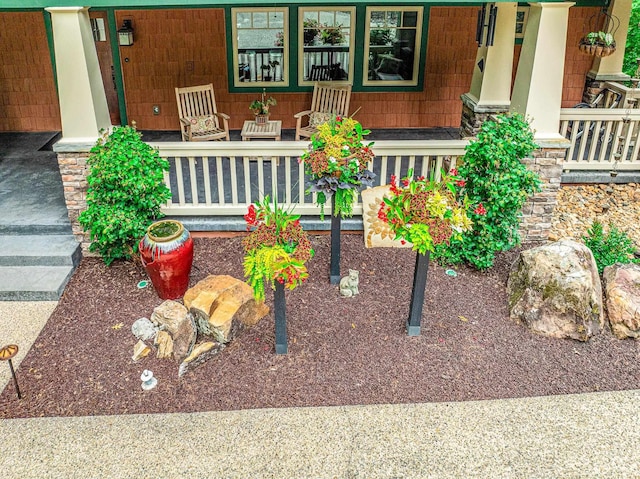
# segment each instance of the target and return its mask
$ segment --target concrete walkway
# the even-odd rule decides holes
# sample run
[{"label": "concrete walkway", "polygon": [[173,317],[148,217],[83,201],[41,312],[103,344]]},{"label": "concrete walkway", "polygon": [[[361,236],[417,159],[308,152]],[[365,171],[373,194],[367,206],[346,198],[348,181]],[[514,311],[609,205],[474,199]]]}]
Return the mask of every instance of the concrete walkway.
[{"label": "concrete walkway", "polygon": [[[448,478],[640,478],[640,411],[640,391],[619,392],[475,402],[255,410],[199,413],[0,420],[0,471],[7,477],[34,478],[272,478]],[[0,336],[3,344],[17,342],[22,350],[15,366],[31,346],[57,303],[0,302]],[[10,380],[7,367],[0,368],[0,389]]]}]

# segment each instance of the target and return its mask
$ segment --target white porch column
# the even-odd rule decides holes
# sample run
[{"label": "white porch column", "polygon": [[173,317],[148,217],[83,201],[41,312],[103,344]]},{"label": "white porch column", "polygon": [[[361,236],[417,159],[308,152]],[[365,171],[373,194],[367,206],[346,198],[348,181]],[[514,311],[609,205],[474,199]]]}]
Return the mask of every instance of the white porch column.
[{"label": "white porch column", "polygon": [[78,144],[87,143],[94,144],[100,130],[111,126],[106,97],[91,29],[87,7],[53,7],[45,9],[51,13],[57,74],[58,89],[63,138],[60,142]]},{"label": "white porch column", "polygon": [[473,74],[470,91],[465,95],[472,100],[479,106],[488,107],[497,107],[503,110],[508,110],[510,103],[514,48],[517,3],[496,3],[497,10],[494,45],[489,47],[485,45],[478,48]]},{"label": "white porch column", "polygon": [[604,31],[612,33],[617,26],[614,36],[616,43],[616,50],[612,55],[605,57],[595,57],[592,68],[588,74],[590,78],[597,80],[621,81],[630,78],[622,70],[628,31],[628,26],[632,28],[637,28],[637,25],[630,26],[629,24],[632,6],[632,0],[612,0],[607,13],[616,20],[611,21],[603,27]]},{"label": "white porch column", "polygon": [[515,80],[510,109],[531,118],[537,139],[560,139],[559,126],[567,32],[569,8],[574,5],[573,1],[560,3],[530,3],[530,11]]}]

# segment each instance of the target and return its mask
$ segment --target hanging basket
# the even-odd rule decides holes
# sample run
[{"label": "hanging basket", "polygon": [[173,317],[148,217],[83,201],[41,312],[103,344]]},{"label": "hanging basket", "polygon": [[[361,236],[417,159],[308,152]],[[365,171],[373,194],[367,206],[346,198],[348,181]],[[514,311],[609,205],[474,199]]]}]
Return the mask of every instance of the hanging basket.
[{"label": "hanging basket", "polygon": [[604,8],[589,18],[587,23],[590,30],[579,42],[579,51],[585,54],[600,57],[605,57],[613,54],[616,50],[616,44],[614,40],[614,36],[620,24],[620,20],[616,17],[611,15]]}]

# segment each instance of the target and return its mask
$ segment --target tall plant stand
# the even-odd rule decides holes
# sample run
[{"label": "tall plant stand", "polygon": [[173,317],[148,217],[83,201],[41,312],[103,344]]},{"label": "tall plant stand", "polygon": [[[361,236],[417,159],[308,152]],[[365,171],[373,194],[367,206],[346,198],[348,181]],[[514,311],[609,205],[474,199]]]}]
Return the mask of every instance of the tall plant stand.
[{"label": "tall plant stand", "polygon": [[335,193],[332,197],[331,236],[331,246],[330,269],[330,284],[339,284],[340,280],[340,257],[341,237],[341,215],[336,213],[336,197]]},{"label": "tall plant stand", "polygon": [[421,321],[422,312],[424,301],[430,254],[428,250],[426,254],[416,253],[416,261],[414,271],[414,276],[409,315],[406,325],[408,336],[416,336],[420,335]]},{"label": "tall plant stand", "polygon": [[274,301],[275,323],[275,348],[276,354],[287,354],[288,350],[287,339],[286,316],[286,306],[284,284],[277,281],[275,283]]}]

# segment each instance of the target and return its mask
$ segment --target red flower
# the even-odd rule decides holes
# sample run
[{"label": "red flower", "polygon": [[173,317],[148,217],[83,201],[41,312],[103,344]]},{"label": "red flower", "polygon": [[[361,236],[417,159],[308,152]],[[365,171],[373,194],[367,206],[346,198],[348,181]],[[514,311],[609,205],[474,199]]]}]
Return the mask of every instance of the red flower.
[{"label": "red flower", "polygon": [[397,195],[401,192],[396,183],[397,179],[396,175],[391,175],[390,185],[390,189],[393,194]]},{"label": "red flower", "polygon": [[464,187],[466,185],[466,181],[462,179],[461,180],[457,180],[455,184],[459,187]]},{"label": "red flower", "polygon": [[487,212],[481,202],[474,210],[474,213],[482,216],[486,214]]},{"label": "red flower", "polygon": [[402,245],[406,245],[406,241],[403,239],[400,241]]},{"label": "red flower", "polygon": [[390,185],[395,186],[396,184],[397,179],[396,175],[391,175]]},{"label": "red flower", "polygon": [[458,170],[455,168],[454,168],[450,170],[450,175],[455,176],[459,175],[458,174]]},{"label": "red flower", "polygon": [[418,177],[417,180],[418,181],[423,181],[425,180],[425,176],[422,175]]},{"label": "red flower", "polygon": [[336,122],[341,122],[342,120],[341,116],[336,116]]},{"label": "red flower", "polygon": [[255,206],[253,204],[248,207],[248,212],[244,217],[245,220],[247,224],[247,229],[248,231],[250,227],[259,225],[258,224],[256,210]]},{"label": "red flower", "polygon": [[405,179],[402,180],[403,185],[404,187],[408,187],[410,182],[410,180],[405,178]]}]

